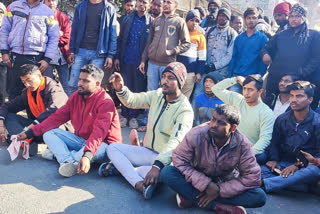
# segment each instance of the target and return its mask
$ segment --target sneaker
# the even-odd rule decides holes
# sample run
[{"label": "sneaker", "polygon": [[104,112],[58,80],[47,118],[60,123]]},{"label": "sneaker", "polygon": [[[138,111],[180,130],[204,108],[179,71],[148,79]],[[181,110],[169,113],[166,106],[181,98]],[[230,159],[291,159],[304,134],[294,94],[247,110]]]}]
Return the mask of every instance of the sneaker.
[{"label": "sneaker", "polygon": [[127,126],[127,122],[128,122],[126,118],[124,117],[120,117],[120,122],[121,128],[123,128]]},{"label": "sneaker", "polygon": [[148,186],[143,188],[143,196],[146,200],[150,200],[152,197],[154,189],[154,184],[153,186],[152,184]]},{"label": "sneaker", "polygon": [[113,175],[117,175],[119,174],[117,170],[114,165],[113,165],[111,161],[110,162],[106,162],[101,164],[98,170],[98,174],[102,177],[112,176]]},{"label": "sneaker", "polygon": [[225,204],[217,203],[216,206],[215,210],[216,214],[246,214],[246,211],[244,207],[240,206],[227,205]]},{"label": "sneaker", "polygon": [[132,129],[137,129],[139,126],[138,122],[136,118],[131,118],[133,119],[130,119],[129,123],[129,127]]},{"label": "sneaker", "polygon": [[131,145],[140,146],[140,141],[137,130],[136,129],[132,129],[130,133],[129,137],[131,144]]},{"label": "sneaker", "polygon": [[43,151],[41,155],[42,157],[43,158],[47,160],[50,160],[51,161],[55,159],[55,157],[53,153],[48,149],[44,150],[46,151]]},{"label": "sneaker", "polygon": [[72,163],[64,163],[60,165],[59,170],[59,174],[63,176],[64,177],[71,177],[77,174],[77,171],[78,163],[76,162]]},{"label": "sneaker", "polygon": [[176,195],[176,199],[178,207],[181,208],[188,208],[192,207],[192,202],[185,198],[181,195],[177,193]]}]

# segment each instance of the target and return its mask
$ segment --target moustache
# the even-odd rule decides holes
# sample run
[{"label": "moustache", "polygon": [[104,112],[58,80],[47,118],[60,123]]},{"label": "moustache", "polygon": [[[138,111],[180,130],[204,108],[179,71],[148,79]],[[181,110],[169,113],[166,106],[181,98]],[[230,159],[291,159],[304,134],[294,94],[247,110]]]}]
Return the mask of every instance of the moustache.
[{"label": "moustache", "polygon": [[169,88],[167,84],[162,84],[161,87],[164,88],[162,87]]}]

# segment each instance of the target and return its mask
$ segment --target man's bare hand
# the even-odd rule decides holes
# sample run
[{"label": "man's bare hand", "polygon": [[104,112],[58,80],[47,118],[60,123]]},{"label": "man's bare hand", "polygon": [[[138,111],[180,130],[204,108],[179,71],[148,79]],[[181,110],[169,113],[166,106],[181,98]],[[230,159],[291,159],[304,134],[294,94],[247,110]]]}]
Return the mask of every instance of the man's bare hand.
[{"label": "man's bare hand", "polygon": [[300,169],[298,167],[294,165],[291,165],[282,170],[280,174],[281,176],[286,178],[287,177],[291,174],[292,175],[298,170]]},{"label": "man's bare hand", "polygon": [[195,83],[199,83],[201,80],[201,73],[200,75],[199,73],[195,75],[195,80],[194,81]]},{"label": "man's bare hand", "polygon": [[270,55],[268,54],[266,54],[264,55],[262,61],[263,59],[264,64],[269,65],[272,63],[272,60]]},{"label": "man's bare hand", "polygon": [[111,75],[109,79],[109,82],[112,83],[112,84],[114,88],[117,92],[122,91],[124,86],[124,82],[122,77],[120,73],[116,72],[113,72],[115,73]]},{"label": "man's bare hand", "polygon": [[155,185],[158,183],[160,175],[160,170],[157,168],[153,166],[150,171],[149,171],[144,179],[144,182],[143,183],[145,187],[146,187],[152,184]]},{"label": "man's bare hand", "polygon": [[118,72],[120,72],[120,60],[119,59],[115,59],[114,62],[115,70]]},{"label": "man's bare hand", "polygon": [[245,80],[246,79],[242,76],[237,76],[236,79],[237,83],[240,83],[238,84],[243,85],[243,83]]},{"label": "man's bare hand", "polygon": [[113,64],[113,59],[109,57],[108,56],[105,60],[104,67],[106,70],[111,69]]},{"label": "man's bare hand", "polygon": [[280,167],[278,163],[276,162],[278,161],[268,161],[266,164],[266,165],[271,171],[272,173],[276,167],[278,169],[280,170]]},{"label": "man's bare hand", "polygon": [[68,58],[68,63],[70,64],[74,64],[75,60],[75,56],[74,53],[71,53]]},{"label": "man's bare hand", "polygon": [[1,143],[5,142],[5,141],[8,137],[8,132],[5,126],[0,126],[0,141]]},{"label": "man's bare hand", "polygon": [[8,67],[12,67],[11,61],[9,55],[10,54],[2,54],[2,59],[3,63],[5,63]]},{"label": "man's bare hand", "polygon": [[206,190],[198,195],[197,198],[200,198],[198,204],[199,207],[203,207],[203,208],[208,206],[212,201],[219,197],[219,189],[218,185],[212,182],[208,185],[208,186]]},{"label": "man's bare hand", "polygon": [[146,74],[145,69],[145,63],[143,62],[141,62],[138,68],[140,72],[144,75]]},{"label": "man's bare hand", "polygon": [[90,159],[86,157],[82,157],[79,162],[78,164],[77,173],[80,174],[87,174],[89,171],[91,166]]},{"label": "man's bare hand", "polygon": [[45,72],[49,65],[48,62],[44,61],[46,60],[41,60],[40,62],[39,60],[40,68],[41,73]]},{"label": "man's bare hand", "polygon": [[27,139],[27,135],[26,135],[25,131],[23,131],[17,135],[17,141],[21,141]]}]

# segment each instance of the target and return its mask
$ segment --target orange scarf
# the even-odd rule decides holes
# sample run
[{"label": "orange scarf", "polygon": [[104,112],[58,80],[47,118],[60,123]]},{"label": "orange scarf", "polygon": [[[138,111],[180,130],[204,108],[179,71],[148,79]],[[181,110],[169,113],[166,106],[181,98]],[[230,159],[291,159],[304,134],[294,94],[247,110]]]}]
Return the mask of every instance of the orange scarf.
[{"label": "orange scarf", "polygon": [[41,113],[45,111],[45,108],[43,100],[40,94],[41,91],[44,90],[45,86],[45,79],[43,76],[39,87],[37,90],[36,101],[36,103],[34,99],[34,98],[30,89],[27,89],[27,94],[28,104],[32,113],[35,117],[38,117]]}]

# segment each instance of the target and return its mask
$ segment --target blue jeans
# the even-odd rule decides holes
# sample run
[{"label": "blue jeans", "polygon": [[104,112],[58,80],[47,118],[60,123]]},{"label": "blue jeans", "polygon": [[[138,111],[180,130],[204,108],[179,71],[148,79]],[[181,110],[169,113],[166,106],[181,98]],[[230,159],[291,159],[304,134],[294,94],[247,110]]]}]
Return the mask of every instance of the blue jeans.
[{"label": "blue jeans", "polygon": [[260,165],[262,165],[266,163],[267,161],[267,154],[268,153],[264,152],[263,153],[255,155],[257,163]]},{"label": "blue jeans", "polygon": [[101,69],[103,69],[104,63],[104,57],[98,57],[97,51],[95,50],[89,50],[81,48],[79,48],[79,52],[78,53],[75,57],[75,61],[72,67],[68,84],[69,88],[67,93],[69,97],[70,96],[77,90],[77,86],[80,73],[80,69],[84,66],[88,64],[92,64],[100,68]]},{"label": "blue jeans", "polygon": [[166,67],[167,66],[161,66],[153,64],[150,62],[148,62],[147,77],[147,90],[149,91],[153,90],[157,90],[159,87],[159,83],[161,79],[162,73]]},{"label": "blue jeans", "polygon": [[[194,206],[198,206],[199,199],[195,197],[200,194],[200,191],[193,187],[192,184],[187,182],[185,178],[177,168],[173,166],[167,166],[161,170],[160,180],[165,183],[170,187],[176,192],[192,202]],[[220,203],[238,206],[242,206],[248,208],[253,208],[260,207],[264,205],[266,201],[266,195],[264,191],[260,188],[254,188],[256,189],[251,189],[244,192],[232,198],[222,198],[220,197],[210,203],[206,208],[209,209],[214,210],[216,206],[216,203]]]},{"label": "blue jeans", "polygon": [[67,93],[68,89],[69,73],[69,71],[68,64],[60,65],[52,65],[50,64],[47,69],[44,73],[44,75],[54,79],[53,70],[55,68],[56,68],[58,73],[59,79],[60,82],[65,92]]},{"label": "blue jeans", "polygon": [[7,130],[9,134],[10,135],[14,135],[18,134],[23,131],[23,129],[31,124],[32,124],[33,120],[29,119],[13,113],[8,113],[8,114],[5,121],[5,125]]},{"label": "blue jeans", "polygon": [[[46,132],[43,136],[44,141],[47,145],[50,150],[55,156],[59,163],[64,163],[69,162],[67,163],[79,162],[83,155],[84,151],[83,152],[85,146],[86,140],[70,132],[57,128]],[[99,147],[96,153],[91,162],[105,162],[107,159],[107,155],[106,150],[108,146],[106,143],[102,143]]]},{"label": "blue jeans", "polygon": [[[302,191],[307,191],[308,185],[306,184],[312,184],[318,180],[320,179],[320,168],[316,166],[312,165],[308,165],[306,168],[302,168],[297,171],[292,175],[290,175],[286,178],[283,177],[272,173],[266,165],[262,165],[264,166],[261,166],[261,174],[264,184],[267,193],[268,192],[273,192],[278,191],[284,189],[288,189]],[[286,162],[282,162],[277,162],[280,166],[281,170],[293,164],[294,163]]]}]

